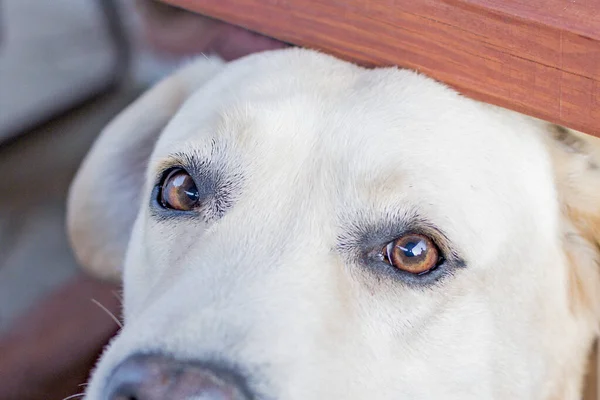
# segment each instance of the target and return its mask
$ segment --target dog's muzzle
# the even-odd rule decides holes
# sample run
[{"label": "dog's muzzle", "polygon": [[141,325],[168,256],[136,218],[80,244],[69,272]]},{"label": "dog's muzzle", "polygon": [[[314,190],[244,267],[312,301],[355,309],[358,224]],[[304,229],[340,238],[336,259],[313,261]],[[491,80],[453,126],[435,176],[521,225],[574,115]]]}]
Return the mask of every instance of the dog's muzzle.
[{"label": "dog's muzzle", "polygon": [[162,400],[166,399],[179,400],[250,400],[243,381],[236,375],[224,368],[204,365],[186,361],[181,361],[168,357],[157,355],[134,355],[127,359],[115,368],[109,378],[102,398],[108,400]]}]

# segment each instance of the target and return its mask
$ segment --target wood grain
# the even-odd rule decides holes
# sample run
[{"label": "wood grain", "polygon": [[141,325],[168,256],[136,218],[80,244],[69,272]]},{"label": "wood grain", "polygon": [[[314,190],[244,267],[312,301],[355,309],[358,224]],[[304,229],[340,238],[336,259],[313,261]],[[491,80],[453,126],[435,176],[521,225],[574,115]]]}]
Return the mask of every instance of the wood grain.
[{"label": "wood grain", "polygon": [[226,21],[289,43],[318,49],[364,65],[397,65],[418,70],[450,85],[469,96],[600,136],[600,0],[235,0],[166,0],[166,2]]}]

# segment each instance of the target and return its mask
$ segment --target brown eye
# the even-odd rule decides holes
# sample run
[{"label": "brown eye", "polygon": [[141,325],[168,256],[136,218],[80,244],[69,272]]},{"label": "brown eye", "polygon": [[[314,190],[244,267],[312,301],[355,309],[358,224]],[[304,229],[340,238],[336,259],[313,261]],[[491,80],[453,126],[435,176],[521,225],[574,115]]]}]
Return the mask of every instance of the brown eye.
[{"label": "brown eye", "polygon": [[162,183],[159,196],[160,203],[166,208],[183,211],[190,211],[198,206],[199,198],[199,192],[191,176],[184,169],[175,169],[169,173]]},{"label": "brown eye", "polygon": [[383,251],[385,261],[396,268],[414,274],[422,274],[428,272],[436,267],[440,260],[440,251],[430,238],[417,234],[410,234],[401,237],[387,244]]}]

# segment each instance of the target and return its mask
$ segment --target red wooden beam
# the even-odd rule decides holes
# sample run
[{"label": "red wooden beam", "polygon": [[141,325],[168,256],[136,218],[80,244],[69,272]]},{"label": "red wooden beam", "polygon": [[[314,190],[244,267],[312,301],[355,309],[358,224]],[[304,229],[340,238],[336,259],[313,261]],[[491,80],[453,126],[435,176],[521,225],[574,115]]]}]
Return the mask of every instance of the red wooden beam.
[{"label": "red wooden beam", "polygon": [[166,2],[238,25],[290,43],[322,50],[352,61],[368,65],[398,65],[421,71],[456,88],[471,97],[508,108],[600,136],[600,0],[234,0],[166,0]]}]

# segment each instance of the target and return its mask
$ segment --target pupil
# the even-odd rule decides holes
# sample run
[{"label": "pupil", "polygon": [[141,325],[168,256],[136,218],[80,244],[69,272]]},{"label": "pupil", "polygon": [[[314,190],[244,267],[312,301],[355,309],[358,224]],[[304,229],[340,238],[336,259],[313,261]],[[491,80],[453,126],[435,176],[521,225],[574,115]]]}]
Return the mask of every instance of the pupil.
[{"label": "pupil", "polygon": [[173,185],[178,188],[188,197],[190,201],[194,202],[199,199],[199,195],[198,191],[189,175],[185,174],[180,174],[182,175],[176,176],[173,180]]},{"label": "pupil", "polygon": [[423,240],[416,242],[408,242],[403,246],[398,246],[403,252],[406,257],[418,257],[422,255],[427,249],[426,244]]},{"label": "pupil", "polygon": [[194,188],[190,188],[192,189],[184,190],[184,192],[190,200],[194,202],[198,200],[199,199],[199,195],[198,191]]}]

